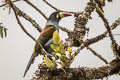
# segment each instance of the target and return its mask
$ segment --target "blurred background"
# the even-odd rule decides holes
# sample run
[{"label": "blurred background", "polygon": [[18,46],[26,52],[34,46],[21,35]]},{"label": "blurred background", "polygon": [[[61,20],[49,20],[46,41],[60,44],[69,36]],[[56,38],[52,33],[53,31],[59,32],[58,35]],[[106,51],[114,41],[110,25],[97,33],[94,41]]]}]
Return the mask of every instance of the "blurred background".
[{"label": "blurred background", "polygon": [[[11,12],[9,15],[9,9],[5,7],[0,7],[0,22],[2,22],[4,26],[6,26],[8,29],[8,34],[6,38],[0,38],[0,80],[27,80],[31,79],[33,74],[36,70],[38,68],[38,64],[42,62],[42,56],[37,57],[34,64],[32,65],[27,74],[25,78],[23,78],[24,71],[31,55],[35,44],[35,42],[24,33],[21,29],[17,23],[16,19],[12,10],[11,8]],[[105,65],[99,58],[94,56],[89,50],[85,49],[84,48],[81,52],[75,59],[71,66],[72,67],[84,66],[85,67],[99,67]],[[58,8],[62,10],[78,12],[79,11],[83,11],[86,5],[86,3],[90,0],[47,0],[48,2],[52,4]],[[90,29],[89,34],[89,36],[85,36],[85,39],[94,37],[100,34],[107,30],[106,29],[103,22],[102,21],[96,13],[97,12],[93,12],[91,16],[92,18],[88,23],[86,26]],[[115,57],[113,54],[111,48],[110,50],[110,45],[111,41],[110,41],[109,37],[106,38],[90,46],[91,47],[104,57],[106,59],[110,62],[111,60],[115,58]],[[104,10],[105,15],[108,20],[108,21],[110,24],[111,25],[114,21],[120,17],[120,9],[119,11],[120,5],[120,0],[115,0],[111,3],[106,2],[106,6],[103,8]],[[43,28],[46,22],[46,20],[34,9],[23,1],[20,1],[15,3],[17,7],[18,7],[29,15]],[[29,0],[33,3],[48,16],[53,12],[54,12],[54,9],[53,9],[47,5],[41,0]],[[39,35],[39,32],[34,28],[33,28],[31,24],[23,18],[21,17],[20,19],[23,24],[30,34],[31,34],[37,39]],[[61,20],[60,25],[65,27],[71,30],[73,30],[74,26],[74,17],[68,17]],[[114,75],[109,77],[108,78],[108,79],[109,80],[120,80],[120,76],[118,75]],[[60,30],[60,35],[63,40],[67,37],[66,33],[61,31]],[[113,31],[114,34],[120,34],[120,27],[119,27],[114,30]],[[120,36],[115,36],[115,40],[116,39],[118,44],[120,44]],[[4,4],[3,3],[2,0],[0,0],[0,5]],[[107,78],[105,78],[103,79],[106,80]]]}]

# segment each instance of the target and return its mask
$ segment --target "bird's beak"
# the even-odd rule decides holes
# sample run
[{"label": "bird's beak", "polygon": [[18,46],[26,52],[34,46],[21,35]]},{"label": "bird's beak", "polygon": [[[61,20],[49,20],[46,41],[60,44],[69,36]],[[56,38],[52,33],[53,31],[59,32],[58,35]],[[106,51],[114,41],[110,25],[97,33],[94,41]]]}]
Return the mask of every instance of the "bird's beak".
[{"label": "bird's beak", "polygon": [[72,16],[72,13],[66,12],[59,12],[59,14],[57,16],[58,19],[60,17],[61,18],[69,16]]},{"label": "bird's beak", "polygon": [[72,16],[72,13],[67,12],[63,12],[64,17],[68,16]]}]

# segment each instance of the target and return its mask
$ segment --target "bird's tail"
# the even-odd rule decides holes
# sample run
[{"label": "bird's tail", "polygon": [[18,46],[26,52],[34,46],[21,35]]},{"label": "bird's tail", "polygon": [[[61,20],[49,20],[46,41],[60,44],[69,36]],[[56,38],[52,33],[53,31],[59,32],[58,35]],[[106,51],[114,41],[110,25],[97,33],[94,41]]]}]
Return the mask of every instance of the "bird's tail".
[{"label": "bird's tail", "polygon": [[24,78],[31,65],[32,64],[33,64],[35,58],[38,54],[37,53],[33,53],[32,56],[31,56],[26,68],[23,76]]}]

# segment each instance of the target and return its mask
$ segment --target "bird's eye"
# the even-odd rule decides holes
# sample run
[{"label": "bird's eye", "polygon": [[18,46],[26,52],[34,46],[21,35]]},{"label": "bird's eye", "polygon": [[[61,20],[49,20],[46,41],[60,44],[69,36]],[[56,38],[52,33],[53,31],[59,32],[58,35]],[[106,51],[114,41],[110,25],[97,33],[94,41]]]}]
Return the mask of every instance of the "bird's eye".
[{"label": "bird's eye", "polygon": [[58,13],[56,16],[56,18],[59,18],[60,17]]}]

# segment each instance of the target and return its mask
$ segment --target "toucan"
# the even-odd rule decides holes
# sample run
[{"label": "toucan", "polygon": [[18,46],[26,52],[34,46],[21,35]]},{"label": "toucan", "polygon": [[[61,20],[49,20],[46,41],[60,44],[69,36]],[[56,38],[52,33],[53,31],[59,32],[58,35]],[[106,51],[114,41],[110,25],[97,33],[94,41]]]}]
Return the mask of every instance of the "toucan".
[{"label": "toucan", "polygon": [[[58,32],[59,30],[59,21],[63,18],[68,16],[72,16],[72,13],[66,12],[65,12],[56,11],[52,13],[47,20],[46,24],[44,28],[40,34],[39,39],[38,37],[38,42],[45,48],[46,52],[48,49],[47,49],[49,45],[53,42],[52,40],[53,34],[53,32],[57,30]],[[31,65],[32,64],[33,64],[36,57],[40,54],[41,55],[45,55],[43,54],[42,54],[40,45],[37,43],[36,43],[34,47],[33,52],[28,63],[24,73],[24,77],[23,75],[24,78]]]}]

